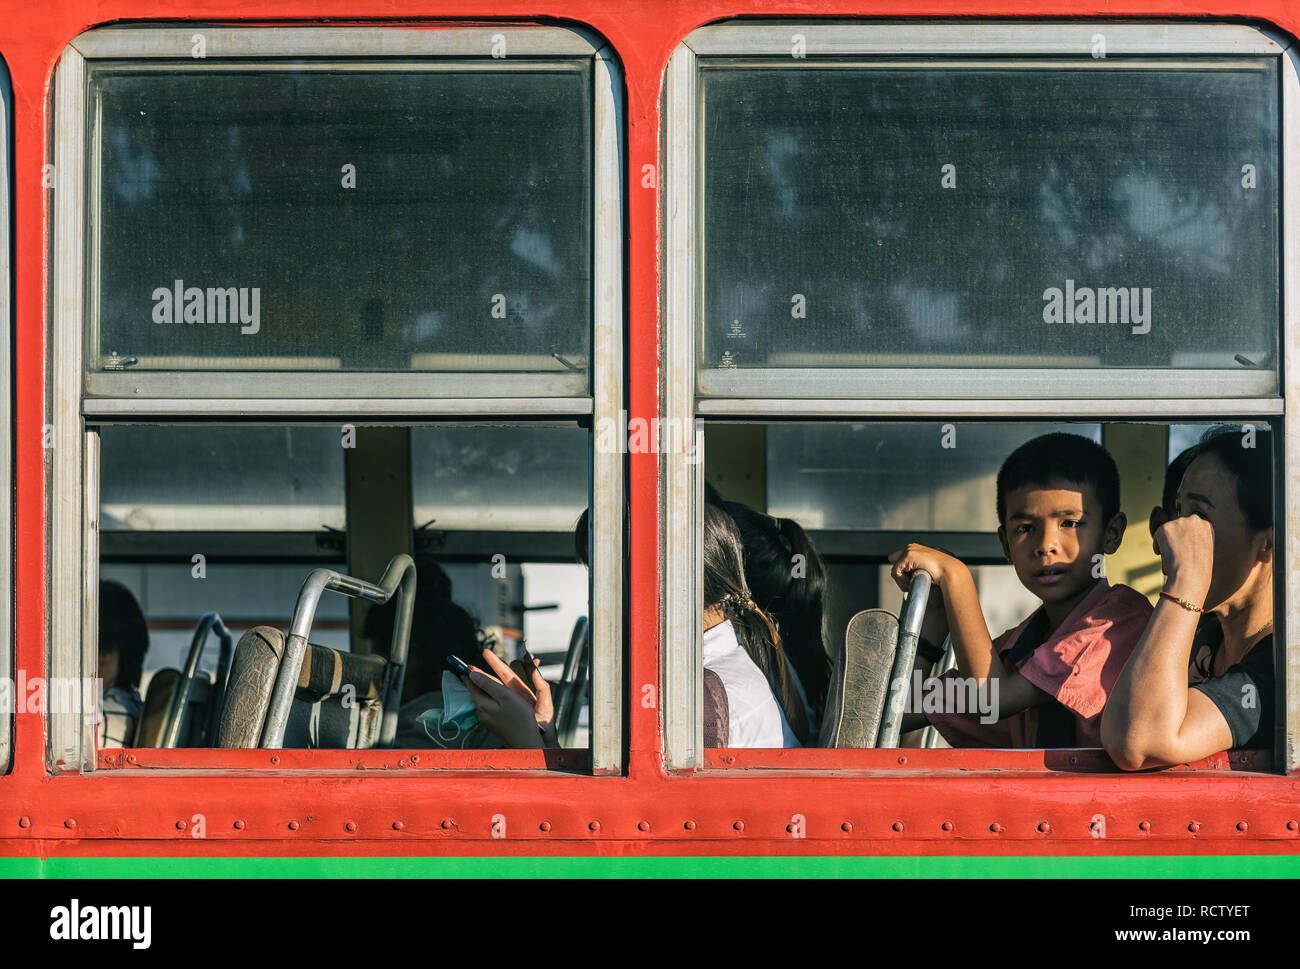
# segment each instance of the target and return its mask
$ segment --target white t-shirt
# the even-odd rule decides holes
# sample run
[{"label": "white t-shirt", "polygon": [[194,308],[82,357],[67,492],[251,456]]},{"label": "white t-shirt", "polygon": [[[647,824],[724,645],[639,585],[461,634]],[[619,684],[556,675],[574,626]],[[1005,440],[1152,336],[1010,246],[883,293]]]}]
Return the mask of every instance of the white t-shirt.
[{"label": "white t-shirt", "polygon": [[730,622],[721,622],[703,633],[703,667],[718,675],[726,692],[729,712],[729,748],[775,748],[800,746],[763,674],[740,644]]}]

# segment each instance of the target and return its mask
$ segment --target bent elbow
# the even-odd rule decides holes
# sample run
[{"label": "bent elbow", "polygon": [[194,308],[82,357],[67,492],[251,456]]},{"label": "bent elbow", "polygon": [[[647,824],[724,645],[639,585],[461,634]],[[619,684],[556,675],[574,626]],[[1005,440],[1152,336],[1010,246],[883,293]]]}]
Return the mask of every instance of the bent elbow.
[{"label": "bent elbow", "polygon": [[1103,720],[1102,729],[1102,745],[1109,757],[1121,771],[1137,771],[1147,766],[1152,753],[1152,745],[1129,725],[1126,729]]},{"label": "bent elbow", "polygon": [[1111,760],[1120,770],[1128,772],[1141,770],[1144,766],[1147,758],[1146,754],[1133,745],[1121,744],[1119,745],[1106,745],[1105,749]]}]

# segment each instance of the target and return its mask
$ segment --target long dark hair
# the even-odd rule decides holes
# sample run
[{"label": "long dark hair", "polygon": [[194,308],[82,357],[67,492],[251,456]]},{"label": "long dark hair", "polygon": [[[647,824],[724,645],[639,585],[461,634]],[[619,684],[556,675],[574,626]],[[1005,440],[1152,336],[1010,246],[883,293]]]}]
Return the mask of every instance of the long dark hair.
[{"label": "long dark hair", "polygon": [[793,732],[801,744],[807,744],[808,724],[802,702],[794,685],[780,639],[770,618],[754,601],[745,580],[743,548],[739,531],[734,521],[725,511],[714,505],[706,505],[703,518],[703,599],[705,607],[717,605],[736,630],[742,647],[764,675]]},{"label": "long dark hair", "polygon": [[775,620],[783,650],[798,676],[813,709],[819,711],[824,707],[829,678],[829,659],[826,652],[825,605],[827,578],[823,562],[805,531],[793,520],[768,516],[739,503],[727,502],[722,505],[736,523],[742,540],[744,574],[756,604]]}]

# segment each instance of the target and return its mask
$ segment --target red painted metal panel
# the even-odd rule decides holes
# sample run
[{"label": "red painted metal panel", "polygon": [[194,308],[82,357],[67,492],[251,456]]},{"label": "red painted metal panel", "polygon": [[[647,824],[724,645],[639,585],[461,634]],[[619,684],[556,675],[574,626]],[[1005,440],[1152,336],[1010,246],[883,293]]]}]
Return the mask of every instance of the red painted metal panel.
[{"label": "red painted metal panel", "polygon": [[[125,767],[73,778],[47,775],[42,716],[17,714],[12,771],[0,780],[0,852],[17,855],[218,854],[529,854],[590,853],[1095,854],[1300,853],[1300,779],[1213,769],[1121,776],[1050,764],[1041,752],[794,752],[718,751],[694,777],[669,776],[662,768],[659,711],[632,703],[626,777],[596,778],[540,769],[553,763],[534,751],[466,755],[282,751],[280,765],[269,764],[269,752],[114,752],[104,762]],[[395,23],[425,29],[484,21],[484,5],[457,0],[211,0],[103,0],[89,14],[81,0],[53,0],[34,6],[10,0],[0,24],[0,51],[12,76],[15,150],[15,609],[16,667],[31,676],[45,673],[46,470],[41,435],[45,414],[50,194],[41,187],[50,131],[51,75],[63,47],[91,26],[120,21],[235,23]],[[1250,19],[1294,33],[1300,21],[1296,0],[1259,0],[1245,8],[1222,2],[964,2],[644,0],[493,0],[492,22],[566,21],[585,26],[609,40],[622,63],[626,84],[628,219],[628,405],[630,418],[658,415],[660,191],[641,187],[643,165],[660,170],[661,83],[671,50],[696,26],[739,16],[810,18],[979,18]],[[630,454],[628,665],[631,696],[658,684],[659,590],[658,466],[655,455]],[[266,768],[243,774],[234,770],[266,757]],[[504,817],[504,837],[493,837],[494,816]],[[888,764],[908,756],[912,770]],[[837,768],[814,776],[808,767]],[[1232,767],[1265,769],[1258,761]]]}]

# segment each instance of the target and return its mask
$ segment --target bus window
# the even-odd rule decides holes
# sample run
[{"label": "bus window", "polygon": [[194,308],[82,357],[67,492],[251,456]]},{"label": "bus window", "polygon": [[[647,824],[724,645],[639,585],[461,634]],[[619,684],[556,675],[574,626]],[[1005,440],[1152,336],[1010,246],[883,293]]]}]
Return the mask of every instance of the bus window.
[{"label": "bus window", "polygon": [[665,457],[665,744],[670,767],[703,765],[709,695],[702,671],[716,615],[705,615],[712,537],[705,506],[719,498],[802,525],[828,565],[828,639],[843,642],[851,617],[868,607],[901,608],[884,557],[912,540],[942,546],[969,563],[994,634],[1033,605],[1003,560],[993,516],[992,477],[1016,445],[1058,426],[1102,444],[1120,464],[1124,503],[1137,502],[1106,575],[1153,595],[1159,574],[1146,526],[1170,450],[1215,423],[1276,425],[1283,413],[1283,266],[1281,122],[1285,99],[1300,92],[1283,44],[1253,28],[1230,26],[733,23],[695,31],[671,58],[666,89],[664,410],[669,427],[705,425],[703,461],[691,448]]},{"label": "bus window", "polygon": [[[200,617],[216,613],[234,640],[254,627],[290,628],[304,577],[318,566],[348,572],[347,513],[366,519],[370,503],[392,499],[383,484],[393,468],[372,466],[344,496],[351,433],[363,441],[374,428],[223,426],[188,428],[137,425],[99,427],[101,582],[98,619],[100,668],[109,716],[100,718],[99,746],[162,746],[178,677],[189,660]],[[386,554],[415,550],[417,573],[416,608],[406,656],[398,737],[409,747],[435,748],[467,744],[497,745],[482,729],[461,739],[462,713],[456,726],[434,724],[428,714],[443,709],[447,652],[483,664],[476,651],[490,645],[508,662],[528,653],[542,660],[544,677],[560,679],[574,624],[588,622],[587,571],[573,561],[573,526],[586,503],[588,432],[575,427],[413,427],[412,490],[416,515]],[[171,744],[215,747],[231,660],[212,643],[199,653],[198,676]],[[347,599],[327,595],[314,612],[310,643],[339,652],[389,654],[394,602],[361,619],[364,638],[354,643]],[[125,656],[134,646],[125,630],[137,608],[147,624],[148,645],[143,664]],[[287,746],[328,746],[318,734],[291,721]],[[566,740],[583,746],[581,695]]]},{"label": "bus window", "polygon": [[[64,53],[55,82],[56,111],[68,121],[54,147],[57,179],[54,394],[82,405],[58,410],[54,431],[51,665],[58,672],[115,668],[94,648],[104,623],[94,607],[101,579],[125,590],[143,614],[151,644],[139,678],[144,710],[132,742],[158,746],[392,747],[399,667],[417,687],[441,686],[440,663],[426,656],[454,607],[469,620],[474,644],[494,645],[507,660],[530,648],[558,678],[575,628],[591,631],[586,668],[571,670],[569,745],[590,747],[593,770],[617,770],[621,762],[622,456],[596,451],[588,427],[621,409],[621,213],[615,64],[597,42],[568,27],[105,29],[83,34]],[[295,697],[314,696],[313,656],[367,696],[366,712],[308,735],[296,732],[286,684],[268,698],[266,725],[217,723],[226,684],[269,690],[264,668],[242,666],[242,656],[302,669]],[[213,644],[198,671],[216,699],[184,724],[170,711],[160,733],[147,694],[156,683],[162,698],[206,615]],[[94,732],[72,718],[52,718],[50,759],[64,770],[96,766]],[[310,643],[290,629],[306,578],[322,567],[346,576],[347,597],[311,592]],[[574,562],[572,529],[590,507],[596,583]],[[223,678],[217,641],[261,629]],[[426,624],[402,636],[405,607]],[[422,653],[402,661],[398,642]]]}]

